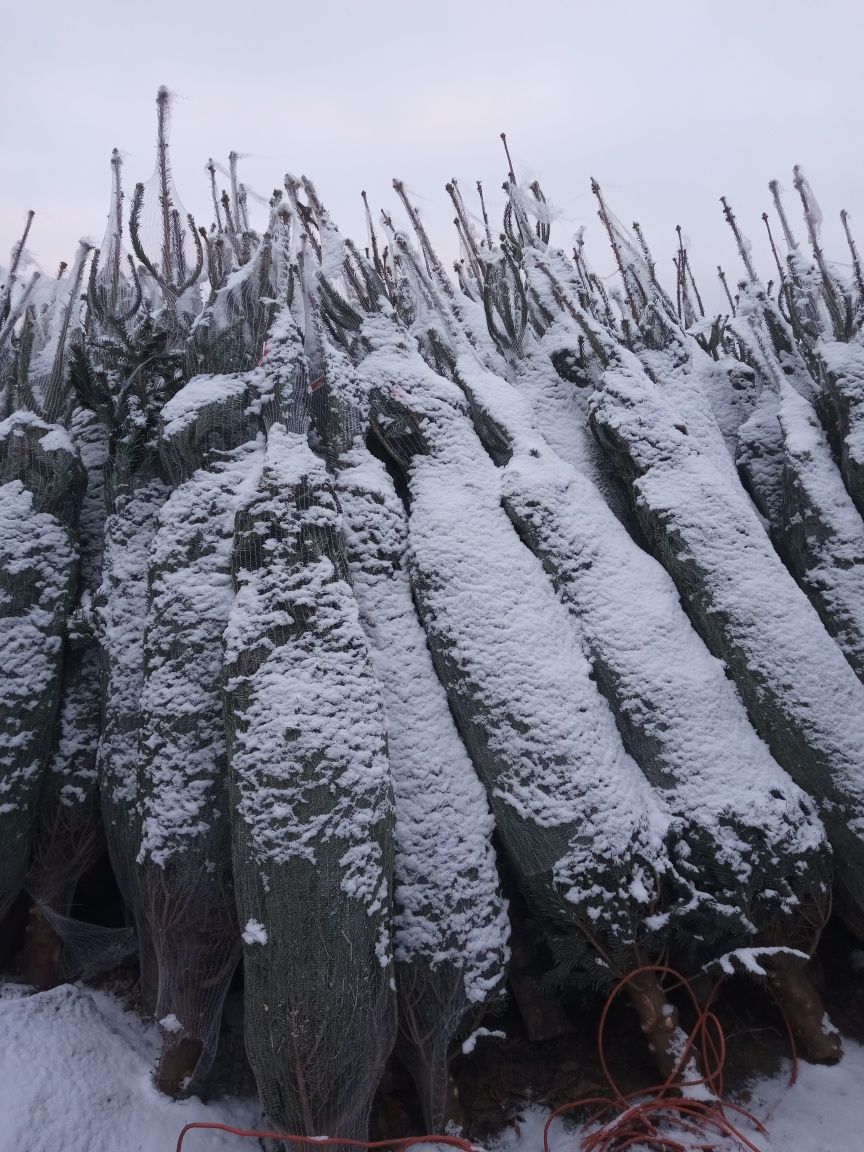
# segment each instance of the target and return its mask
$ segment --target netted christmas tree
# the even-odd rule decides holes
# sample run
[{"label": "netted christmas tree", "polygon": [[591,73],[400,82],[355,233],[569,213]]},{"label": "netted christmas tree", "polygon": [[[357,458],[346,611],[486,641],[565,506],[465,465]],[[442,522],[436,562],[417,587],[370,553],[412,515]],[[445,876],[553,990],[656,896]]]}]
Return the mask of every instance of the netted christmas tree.
[{"label": "netted christmas tree", "polygon": [[[34,284],[15,294],[15,278],[27,232],[16,250],[0,302],[3,410],[9,413],[0,425],[0,506],[3,520],[0,532],[3,652],[0,687],[2,725],[0,783],[0,923],[19,893],[25,877],[40,816],[40,798],[51,753],[60,703],[67,618],[73,607],[79,579],[78,520],[86,479],[84,467],[62,421],[70,419],[71,402],[68,377],[68,340],[79,319],[78,295],[87,249],[82,245],[72,269],[41,295],[33,292]],[[15,316],[22,316],[20,330],[14,328]]]},{"label": "netted christmas tree", "polygon": [[102,582],[94,607],[94,624],[102,649],[103,716],[98,758],[99,785],[105,833],[113,870],[138,932],[144,1000],[154,1009],[160,979],[137,858],[142,847],[141,774],[141,695],[144,684],[144,638],[147,619],[150,551],[159,526],[159,513],[171,490],[160,459],[158,437],[160,408],[183,383],[186,366],[185,342],[201,269],[186,271],[186,232],[170,173],[167,131],[169,95],[161,88],[157,98],[157,163],[149,194],[160,204],[161,229],[158,259],[149,257],[142,242],[142,228],[152,244],[151,226],[141,224],[147,202],[144,185],[137,185],[129,225],[130,240],[140,265],[129,259],[129,273],[124,270],[122,199],[119,179],[115,182],[105,241],[91,273],[89,294],[94,336],[80,348],[76,367],[79,398],[101,416],[108,430],[108,456],[105,467],[106,507]]},{"label": "netted christmas tree", "polygon": [[[489,363],[496,361],[463,302],[456,306],[437,296],[435,341],[448,349],[453,377],[465,391],[476,427],[491,456],[503,465],[503,502],[529,547],[542,561],[577,620],[598,681],[612,707],[626,746],[683,827],[677,866],[697,892],[687,915],[668,929],[680,957],[688,952],[705,962],[720,951],[759,942],[769,947],[794,938],[804,951],[815,949],[830,906],[830,856],[814,807],[771,758],[755,734],[719,663],[709,656],[680,607],[673,583],[634,541],[613,512],[619,496],[591,445],[586,406],[560,404],[551,386],[536,387],[543,374],[535,334],[556,321],[558,351],[565,347],[568,316],[552,289],[562,256],[549,250],[537,227],[509,240],[513,285],[505,292],[496,280],[475,285],[485,298],[488,327],[505,362],[494,375],[478,361],[477,348]],[[837,1050],[836,1032],[823,1029],[823,1012],[815,994],[788,956],[777,957],[771,979],[787,1004],[810,1053],[830,1059]],[[537,432],[531,400],[547,414],[553,403],[559,410],[558,444],[565,460],[553,453]],[[530,266],[520,322],[515,262]],[[434,287],[415,258],[412,275],[433,295]],[[526,389],[522,397],[499,374],[509,370]],[[487,246],[487,262],[504,264],[503,254]],[[530,198],[514,199],[514,214],[525,211]],[[590,478],[593,474],[611,497],[608,504]],[[528,328],[528,298],[535,302],[532,330]],[[571,340],[570,364],[580,355],[577,340]],[[527,374],[518,371],[526,358],[531,366]],[[806,1001],[806,1012],[793,1010]]]},{"label": "netted christmas tree", "polygon": [[[232,569],[235,517],[259,481],[264,452],[256,375],[230,371],[258,355],[260,336],[241,325],[238,331],[224,332],[222,373],[194,377],[160,409],[159,446],[161,466],[174,489],[158,514],[159,525],[150,547],[148,610],[144,647],[140,768],[141,845],[137,859],[143,911],[159,971],[155,1014],[163,1033],[163,1053],[157,1077],[158,1086],[173,1094],[200,1090],[216,1052],[223,1002],[242,950],[232,883],[229,797],[222,695],[222,640],[233,601]],[[272,313],[285,260],[269,263],[257,284],[255,300],[266,313]],[[274,217],[257,250],[281,253],[290,240],[282,222]],[[217,290],[208,308],[219,316],[234,310],[234,286]]]},{"label": "netted christmas tree", "polygon": [[[304,264],[306,345],[314,379],[319,382],[314,406],[342,512],[346,552],[361,620],[382,692],[394,793],[394,943],[399,1021],[397,1051],[415,1081],[429,1131],[438,1131],[461,1116],[457,1097],[447,1072],[454,1037],[489,1000],[503,991],[508,929],[491,840],[494,825],[484,793],[448,710],[446,694],[437,678],[413,602],[407,566],[408,516],[387,469],[363,442],[368,420],[368,394],[358,380],[350,358],[329,333],[336,332],[349,347],[359,334],[360,319],[319,268],[307,246]],[[370,308],[387,308],[386,289],[369,266],[343,245],[341,265],[331,263],[331,277],[344,289],[344,274],[354,278]],[[320,232],[338,241],[337,233],[307,181]]]},{"label": "netted christmas tree", "polygon": [[[106,510],[105,473],[108,451],[108,431],[97,413],[79,401],[77,368],[86,334],[81,326],[79,292],[84,276],[83,251],[80,267],[74,270],[75,284],[69,295],[70,313],[60,325],[49,376],[43,368],[43,379],[54,379],[62,400],[63,418],[87,476],[77,527],[79,574],[76,599],[70,610],[64,645],[63,678],[56,736],[40,796],[38,821],[27,876],[27,887],[35,901],[36,920],[32,926],[31,951],[35,951],[53,931],[43,916],[69,918],[79,880],[98,859],[104,849],[97,783],[97,758],[101,727],[101,653],[94,636],[92,610],[101,582]],[[102,300],[112,310],[120,306],[118,282],[113,292],[105,284],[119,277],[121,213],[120,158],[116,151],[112,159],[112,206],[101,251],[116,254],[100,285],[98,251],[91,260],[88,291],[92,306],[102,288]],[[76,974],[77,968],[67,949],[62,959],[58,950],[53,968],[40,973],[45,983],[52,983],[62,974]]]},{"label": "netted christmas tree", "polygon": [[[404,472],[410,493],[409,568],[432,655],[467,748],[486,787],[501,841],[521,887],[552,937],[563,937],[583,969],[603,967],[609,976],[633,966],[636,956],[652,950],[651,918],[671,909],[686,884],[670,863],[668,842],[678,831],[622,747],[610,712],[594,686],[577,638],[540,565],[519,540],[500,505],[496,469],[474,432],[462,391],[431,371],[405,336],[380,320],[367,322],[366,332],[374,348],[357,370],[372,392],[378,433]],[[663,996],[649,979],[637,999],[643,1025],[666,1069],[674,1064],[675,1017],[663,1012]]]},{"label": "netted christmas tree", "polygon": [[310,383],[302,341],[287,306],[274,321],[264,373],[279,399],[279,419],[267,428],[265,457],[257,485],[237,514],[233,560],[236,589],[225,640],[225,700],[231,780],[234,875],[244,950],[247,1050],[268,1116],[285,1131],[365,1138],[372,1099],[395,1038],[396,1019],[391,932],[393,805],[382,700],[351,588],[335,497],[322,460],[311,452],[307,437],[306,393]]},{"label": "netted christmas tree", "polygon": [[72,605],[77,575],[76,520],[83,484],[83,469],[70,441],[59,426],[46,424],[32,411],[19,410],[0,424],[0,510],[0,577],[2,584],[3,667],[0,676],[0,715],[3,723],[0,820],[0,920],[6,914],[24,882],[33,833],[38,817],[40,789],[49,759],[61,690],[63,639],[68,611]]},{"label": "netted christmas tree", "polygon": [[[778,278],[764,285],[731,207],[722,202],[745,270],[718,313],[698,289],[681,228],[669,291],[640,226],[624,227],[592,184],[617,275],[594,273],[584,229],[567,255],[550,238],[555,212],[538,183],[519,184],[509,152],[500,232],[479,186],[479,215],[450,180],[460,253],[450,275],[403,183],[361,246],[340,234],[309,179],[289,176],[268,201],[240,181],[240,153],[208,164],[213,222],[199,229],[176,193],[168,147],[170,93],[158,91],[156,169],[124,208],[120,152],[112,153],[109,221],[98,251],[84,243],[56,278],[27,274],[32,212],[0,283],[0,911],[17,975],[40,987],[128,962],[137,940],[140,1000],[161,1029],[156,1085],[173,1096],[207,1091],[227,992],[240,957],[246,1049],[271,1126],[311,1137],[364,1138],[391,1054],[409,1070],[428,1129],[473,1121],[460,1105],[458,1044],[512,993],[515,1029],[536,1040],[544,1002],[558,1037],[575,1025],[581,996],[625,978],[636,1019],[666,1078],[693,1072],[669,985],[651,965],[669,960],[693,977],[747,970],[768,983],[812,1058],[836,1060],[840,1046],[805,970],[833,908],[864,937],[864,557],[862,413],[864,281],[847,214],[842,214],[852,265],[832,264],[822,249],[820,209],[802,172],[794,171],[809,250],[796,240],[776,183],[771,185],[786,252],[769,232]],[[124,902],[95,926],[75,897],[112,886],[98,861],[103,846]]]},{"label": "netted christmas tree", "polygon": [[779,763],[817,800],[837,857],[838,877],[848,900],[859,907],[863,893],[848,862],[857,855],[860,820],[860,740],[856,730],[861,686],[776,554],[740,484],[699,375],[704,351],[681,333],[660,294],[645,292],[647,303],[632,318],[641,325],[640,356],[609,341],[595,327],[597,390],[591,400],[591,424],[627,479],[643,531],[675,581],[690,616],[710,651],[724,660],[737,685],[752,720]]}]

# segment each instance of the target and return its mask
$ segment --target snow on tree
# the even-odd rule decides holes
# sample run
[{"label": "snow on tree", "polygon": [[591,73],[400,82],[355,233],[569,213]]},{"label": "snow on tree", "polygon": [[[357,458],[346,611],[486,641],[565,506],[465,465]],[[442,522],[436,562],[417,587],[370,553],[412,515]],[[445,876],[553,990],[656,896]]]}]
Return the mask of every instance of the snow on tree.
[{"label": "snow on tree", "polygon": [[[306,346],[327,407],[322,429],[342,514],[346,551],[360,617],[383,696],[395,806],[394,847],[394,943],[399,1021],[397,1051],[416,1082],[428,1131],[439,1131],[459,1114],[448,1076],[449,1049],[460,1027],[503,987],[509,930],[491,842],[494,824],[485,795],[450,714],[446,694],[438,681],[412,598],[407,565],[408,517],[388,472],[366,447],[362,436],[368,404],[348,358],[334,346],[322,323],[317,285],[311,282],[306,259]],[[325,280],[323,286],[332,304],[333,290]],[[342,319],[348,314],[348,302],[342,301]],[[337,324],[336,314],[328,316],[331,328]],[[328,219],[319,205],[319,221]]]},{"label": "snow on tree", "polygon": [[675,581],[698,631],[711,651],[728,665],[755,725],[777,760],[817,802],[834,848],[838,880],[857,909],[864,896],[853,862],[862,853],[862,825],[861,750],[864,746],[864,695],[851,669],[777,556],[734,472],[718,429],[712,440],[705,396],[699,393],[698,380],[685,374],[652,380],[631,352],[619,347],[610,352],[591,403],[594,426],[629,481],[641,526]]},{"label": "snow on tree", "polygon": [[834,636],[859,678],[864,680],[864,523],[844,485],[816,411],[809,398],[815,388],[801,357],[790,355],[791,333],[787,333],[779,349],[771,337],[786,325],[761,288],[749,285],[739,293],[738,315],[731,328],[762,379],[762,392],[755,412],[742,428],[742,448],[738,459],[756,503],[767,519],[775,547],[813,603],[830,635]]},{"label": "snow on tree", "polygon": [[[62,423],[70,418],[72,403],[68,374],[70,338],[78,325],[78,295],[88,246],[81,244],[71,270],[45,289],[40,298],[30,292],[13,299],[14,277],[26,237],[26,229],[0,297],[0,338],[4,401],[0,407],[10,413],[0,425],[0,474],[3,524],[0,534],[2,589],[3,666],[0,670],[0,694],[5,735],[0,744],[0,820],[4,826],[0,851],[0,921],[5,915],[23,883],[35,839],[39,843],[40,799],[51,754],[61,695],[67,617],[72,609],[79,579],[78,518],[87,477],[78,453]],[[22,316],[18,337],[9,320]]]},{"label": "snow on tree", "polygon": [[46,423],[32,412],[20,408],[0,424],[0,632],[3,654],[0,679],[0,922],[21,889],[27,868],[32,835],[38,817],[38,799],[50,754],[60,697],[64,632],[77,581],[76,523],[84,482],[82,463],[66,433],[59,425]]},{"label": "snow on tree", "polygon": [[[462,735],[489,796],[501,842],[520,885],[551,936],[559,938],[575,965],[612,974],[630,967],[637,951],[651,948],[652,920],[675,903],[669,892],[686,886],[669,862],[668,840],[678,834],[673,822],[623,748],[608,706],[598,693],[571,622],[556,600],[542,567],[519,540],[500,504],[500,477],[472,428],[463,391],[430,370],[410,342],[382,320],[367,319],[363,330],[374,348],[357,370],[371,392],[376,430],[403,471],[410,491],[409,566],[430,648]],[[646,986],[634,1000],[662,1065],[674,1066],[675,1017],[663,1014],[662,992]]]},{"label": "snow on tree", "polygon": [[[156,1081],[165,1092],[193,1091],[203,1083],[216,1050],[222,1004],[241,951],[232,884],[226,749],[221,702],[222,640],[233,598],[231,567],[235,514],[260,472],[263,448],[254,437],[236,446],[226,419],[227,434],[220,451],[212,443],[199,455],[201,466],[178,485],[158,513],[158,527],[150,549],[150,579],[141,699],[141,747],[138,782],[141,801],[141,845],[137,860],[143,911],[154,946],[159,977],[155,1019],[174,1019],[178,1025],[163,1029],[164,1049]],[[184,393],[197,385],[197,377],[163,408],[162,454],[172,455],[172,428],[185,420],[193,422],[202,440],[211,429],[186,407]],[[173,457],[171,470],[176,476],[180,461]],[[174,417],[175,406],[184,405],[182,417]]]},{"label": "snow on tree", "polygon": [[[239,920],[243,926],[247,1049],[265,1108],[273,1123],[288,1131],[365,1138],[373,1095],[395,1038],[396,1012],[391,933],[393,806],[382,701],[350,584],[336,500],[323,461],[309,449],[303,410],[306,374],[302,345],[288,313],[276,319],[265,368],[284,398],[283,420],[268,427],[265,461],[256,489],[237,514],[234,550],[236,594],[225,638],[225,695],[231,782],[234,870]],[[253,920],[264,932],[248,930]]]},{"label": "snow on tree", "polygon": [[786,267],[779,266],[788,319],[819,386],[817,401],[829,438],[838,456],[845,485],[860,514],[864,516],[864,321],[864,281],[856,248],[850,232],[847,213],[841,213],[851,256],[854,275],[852,283],[847,285],[824,255],[820,236],[822,215],[812,189],[800,168],[795,167],[794,185],[801,201],[812,257],[809,261],[796,240],[781,202],[779,184],[773,180],[770,186],[787,245]]},{"label": "snow on tree", "polygon": [[77,601],[74,605],[64,655],[62,690],[56,739],[44,779],[39,802],[39,816],[27,878],[27,890],[54,912],[68,917],[78,881],[104,849],[97,785],[97,756],[101,727],[101,654],[89,620],[92,602],[101,582],[105,513],[104,471],[107,455],[107,436],[103,423],[90,410],[77,406],[72,415],[69,432],[87,474],[78,526],[80,573]]},{"label": "snow on tree", "polygon": [[[830,905],[830,852],[812,802],[781,770],[751,728],[740,700],[689,624],[669,576],[632,539],[592,482],[551,452],[537,432],[527,401],[539,397],[548,424],[552,407],[562,410],[558,441],[575,466],[602,480],[609,470],[586,445],[589,432],[575,404],[568,404],[544,377],[540,350],[534,350],[525,395],[477,363],[470,329],[461,340],[457,323],[449,326],[454,379],[464,387],[480,438],[503,467],[502,501],[529,547],[540,558],[578,622],[598,683],[611,704],[626,745],[684,829],[675,866],[692,881],[695,895],[686,917],[671,922],[668,930],[680,949],[709,960],[719,950],[795,938],[806,951],[815,948]],[[815,993],[783,956],[770,975],[787,1003],[808,1002],[808,1014],[795,1020],[811,1053],[832,1059],[837,1053],[837,1033],[823,1027],[823,1012]],[[498,341],[519,386],[527,379],[518,369],[533,336],[501,320],[516,338]],[[437,312],[445,322],[450,309],[441,301]],[[736,762],[735,787],[725,763]],[[560,336],[566,339],[566,324],[559,322]],[[606,484],[614,504],[618,494]]]},{"label": "snow on tree", "polygon": [[154,172],[147,183],[138,183],[134,190],[129,219],[130,241],[135,255],[158,293],[162,324],[175,338],[185,338],[193,321],[202,308],[199,281],[203,269],[204,249],[192,215],[184,209],[177,192],[171,167],[169,141],[171,94],[163,85],[157,92],[157,157]]}]

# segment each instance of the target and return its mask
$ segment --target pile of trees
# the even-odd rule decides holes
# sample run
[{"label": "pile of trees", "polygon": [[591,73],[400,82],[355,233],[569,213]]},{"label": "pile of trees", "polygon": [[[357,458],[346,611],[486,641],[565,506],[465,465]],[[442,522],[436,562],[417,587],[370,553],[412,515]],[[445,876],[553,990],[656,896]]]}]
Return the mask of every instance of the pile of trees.
[{"label": "pile of trees", "polygon": [[[203,229],[182,208],[169,166],[169,93],[159,90],[156,172],[126,203],[116,150],[107,233],[54,279],[22,276],[32,213],[0,288],[0,919],[22,900],[68,944],[79,881],[106,850],[137,941],[143,1000],[165,1039],[156,1083],[171,1094],[201,1091],[214,1058],[224,998],[242,956],[247,1050],[270,1121],[295,1132],[363,1137],[385,1064],[394,1050],[414,1079],[430,1131],[460,1115],[447,1067],[456,1042],[510,985],[520,1004],[539,980],[599,988],[661,958],[689,973],[745,967],[773,988],[811,1058],[836,1060],[840,1046],[804,970],[833,907],[864,938],[864,278],[845,212],[852,276],[823,254],[813,190],[795,170],[808,244],[796,240],[776,184],[771,186],[786,249],[763,284],[729,206],[744,275],[722,315],[707,316],[682,242],[670,296],[639,228],[625,229],[593,187],[621,278],[610,288],[591,271],[581,236],[571,254],[551,244],[551,211],[539,185],[520,186],[509,163],[502,230],[494,234],[481,193],[476,217],[451,182],[461,258],[448,273],[399,181],[407,231],[382,212],[362,247],[341,236],[309,180],[289,177],[270,200],[266,231],[252,229],[235,154],[221,199],[211,161],[214,221]],[[682,1032],[658,976],[648,970],[627,986],[639,1025],[664,1074],[676,1067]],[[512,967],[501,869],[543,934],[529,972],[520,946]]]}]

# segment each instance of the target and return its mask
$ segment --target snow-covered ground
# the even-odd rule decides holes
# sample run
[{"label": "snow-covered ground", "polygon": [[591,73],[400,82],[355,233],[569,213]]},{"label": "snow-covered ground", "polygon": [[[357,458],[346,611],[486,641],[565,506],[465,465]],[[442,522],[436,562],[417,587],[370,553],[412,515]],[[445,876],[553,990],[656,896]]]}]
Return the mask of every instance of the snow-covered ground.
[{"label": "snow-covered ground", "polygon": [[[737,1121],[732,1112],[729,1117],[761,1152],[857,1152],[864,1147],[864,1107],[861,1087],[864,1082],[864,1047],[847,1039],[844,1043],[845,1058],[833,1068],[799,1063],[797,1082],[790,1088],[788,1066],[774,1077],[757,1081],[749,1087],[752,1095],[745,1105],[767,1128],[767,1136],[759,1135],[743,1120]],[[532,1107],[524,1112],[519,1134],[510,1129],[495,1145],[495,1152],[543,1152],[543,1130],[549,1111]],[[549,1152],[579,1152],[579,1131],[556,1120],[550,1131]],[[742,1152],[741,1145],[730,1140],[725,1144],[716,1137],[718,1150]],[[694,1137],[693,1150],[704,1147],[704,1142]],[[684,1143],[687,1138],[675,1133]]]},{"label": "snow-covered ground", "polygon": [[[215,1120],[239,1126],[256,1126],[261,1114],[256,1101],[223,1099],[208,1107],[196,1099],[174,1103],[154,1089],[151,1077],[161,1043],[156,1029],[148,1027],[107,994],[68,985],[37,995],[26,995],[26,990],[0,985],[0,1152],[174,1152],[179,1132],[190,1121]],[[189,1152],[226,1152],[230,1149],[256,1148],[254,1143],[211,1131],[191,1134],[183,1146]]]},{"label": "snow-covered ground", "polygon": [[[37,996],[9,985],[0,987],[0,1152],[173,1152],[180,1129],[192,1120],[221,1121],[238,1126],[256,1126],[261,1117],[256,1101],[224,1099],[207,1106],[196,1100],[173,1103],[152,1087],[151,1074],[159,1046],[158,1035],[106,994],[67,985]],[[753,1142],[766,1152],[855,1152],[864,1146],[864,1047],[847,1039],[845,1060],[833,1069],[800,1064],[798,1082],[788,1089],[786,1072],[755,1084],[749,1109],[766,1122],[771,1138],[753,1137]],[[496,1152],[541,1152],[544,1110],[526,1109],[520,1133],[510,1130],[496,1142]],[[191,1133],[183,1147],[189,1152],[227,1152],[257,1145],[214,1131]],[[556,1123],[551,1134],[551,1152],[578,1152],[578,1134]]]}]

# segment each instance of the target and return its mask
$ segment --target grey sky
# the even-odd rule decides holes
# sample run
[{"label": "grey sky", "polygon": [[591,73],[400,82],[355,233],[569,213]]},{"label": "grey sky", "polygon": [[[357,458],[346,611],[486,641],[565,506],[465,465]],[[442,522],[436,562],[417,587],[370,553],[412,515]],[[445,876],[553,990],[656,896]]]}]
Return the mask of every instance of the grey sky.
[{"label": "grey sky", "polygon": [[791,164],[802,162],[823,207],[828,248],[844,261],[836,212],[848,207],[864,245],[864,149],[861,142],[863,5],[860,0],[725,0],[709,3],[696,0],[522,0],[438,0],[434,2],[319,0],[315,3],[208,0],[32,0],[30,4],[0,0],[5,99],[0,124],[0,263],[4,263],[29,207],[37,209],[30,249],[46,270],[71,255],[80,235],[100,239],[105,224],[111,147],[124,151],[126,189],[152,173],[156,88],[164,82],[177,94],[172,127],[173,166],[180,197],[199,223],[210,224],[205,159],[244,151],[241,175],[257,192],[268,196],[286,169],[311,176],[339,225],[358,239],[365,235],[358,191],[365,187],[374,206],[396,206],[389,178],[403,177],[445,257],[457,249],[444,182],[456,175],[466,193],[480,177],[493,197],[506,173],[498,132],[507,130],[519,176],[537,177],[561,214],[552,236],[565,246],[580,223],[589,224],[589,256],[604,275],[612,269],[588,187],[589,175],[598,177],[614,210],[625,223],[639,219],[664,271],[671,268],[675,223],[684,225],[700,280],[707,291],[718,261],[734,279],[740,271],[717,198],[725,193],[752,239],[759,269],[770,275],[759,216],[769,204],[766,182],[775,175],[791,190]]}]

